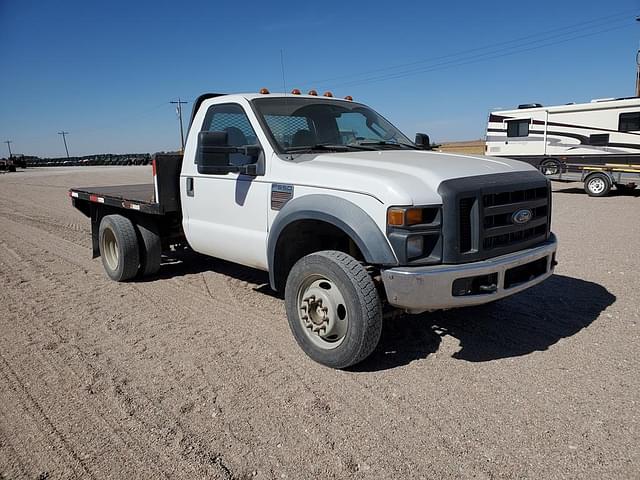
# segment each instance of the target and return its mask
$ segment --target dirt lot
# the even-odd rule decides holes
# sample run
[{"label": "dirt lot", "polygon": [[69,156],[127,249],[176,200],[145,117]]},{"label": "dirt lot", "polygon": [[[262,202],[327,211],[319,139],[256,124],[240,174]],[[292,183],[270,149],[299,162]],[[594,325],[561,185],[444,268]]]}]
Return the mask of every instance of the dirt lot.
[{"label": "dirt lot", "polygon": [[582,193],[578,184],[555,185],[553,227],[562,242],[556,275],[542,285],[516,297],[489,306],[398,319],[385,325],[381,344],[370,360],[351,371],[334,371],[311,362],[300,351],[289,333],[282,301],[268,292],[265,274],[193,255],[163,266],[161,276],[139,283],[118,284],[107,280],[99,259],[90,260],[89,221],[71,207],[66,191],[72,185],[137,183],[150,177],[149,167],[40,168],[0,176],[0,478],[222,479],[441,478],[640,478],[640,337],[640,194],[593,199]]}]

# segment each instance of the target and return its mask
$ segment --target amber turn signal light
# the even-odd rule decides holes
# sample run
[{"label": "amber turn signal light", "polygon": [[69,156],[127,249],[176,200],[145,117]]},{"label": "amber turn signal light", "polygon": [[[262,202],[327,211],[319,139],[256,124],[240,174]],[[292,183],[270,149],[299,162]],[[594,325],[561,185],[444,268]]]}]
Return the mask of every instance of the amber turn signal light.
[{"label": "amber turn signal light", "polygon": [[423,222],[423,210],[418,208],[412,208],[406,210],[405,215],[405,219],[406,225],[414,225],[419,224]]},{"label": "amber turn signal light", "polygon": [[261,94],[268,94],[270,93],[268,89],[266,88],[261,88],[259,92]]},{"label": "amber turn signal light", "polygon": [[390,208],[387,213],[387,222],[389,226],[409,226],[423,223],[423,209],[419,208]]}]

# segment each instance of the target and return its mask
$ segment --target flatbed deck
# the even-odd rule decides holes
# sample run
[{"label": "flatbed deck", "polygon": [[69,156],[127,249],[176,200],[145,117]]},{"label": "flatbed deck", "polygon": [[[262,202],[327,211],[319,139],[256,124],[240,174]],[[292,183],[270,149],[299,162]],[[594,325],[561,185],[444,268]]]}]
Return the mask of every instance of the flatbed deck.
[{"label": "flatbed deck", "polygon": [[179,180],[182,156],[174,154],[156,154],[152,160],[153,170],[153,182],[141,184],[102,186],[76,187],[69,189],[69,195],[73,200],[73,205],[87,215],[91,215],[91,205],[97,206],[102,205],[120,209],[129,209],[152,215],[163,215],[167,214],[180,215],[181,211],[180,201]]}]

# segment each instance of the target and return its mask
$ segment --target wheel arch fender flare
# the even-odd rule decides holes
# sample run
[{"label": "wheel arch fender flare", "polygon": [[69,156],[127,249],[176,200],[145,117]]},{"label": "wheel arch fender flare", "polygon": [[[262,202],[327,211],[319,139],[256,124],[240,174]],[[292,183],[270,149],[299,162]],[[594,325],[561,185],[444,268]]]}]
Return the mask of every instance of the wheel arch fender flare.
[{"label": "wheel arch fender flare", "polygon": [[348,200],[334,196],[319,194],[310,194],[290,200],[277,215],[269,231],[267,246],[267,258],[270,284],[272,289],[277,290],[277,282],[275,274],[276,250],[281,233],[294,222],[304,220],[317,220],[329,223],[345,232],[354,242],[362,253],[367,262],[380,265],[397,265],[397,260],[384,234],[373,219],[361,208]]},{"label": "wheel arch fender flare", "polygon": [[616,183],[612,174],[606,171],[602,171],[598,170],[597,171],[593,171],[589,173],[585,176],[584,181],[585,183],[595,176],[604,176],[607,180],[609,182],[609,186],[612,186]]}]

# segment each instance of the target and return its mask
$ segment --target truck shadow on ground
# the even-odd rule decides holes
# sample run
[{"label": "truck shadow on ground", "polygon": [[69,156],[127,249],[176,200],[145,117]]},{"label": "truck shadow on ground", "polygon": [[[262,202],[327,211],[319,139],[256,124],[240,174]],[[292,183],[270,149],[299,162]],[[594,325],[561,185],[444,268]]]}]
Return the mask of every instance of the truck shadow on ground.
[{"label": "truck shadow on ground", "polygon": [[448,335],[460,341],[460,349],[451,356],[457,359],[472,362],[482,362],[526,355],[536,351],[544,351],[562,339],[574,335],[594,322],[604,310],[615,302],[616,297],[599,284],[561,275],[554,275],[543,283],[518,295],[488,305],[417,315],[409,315],[385,322],[380,343],[375,352],[364,362],[354,367],[354,371],[369,372],[395,368],[426,357],[439,349],[443,338]]},{"label": "truck shadow on ground", "polygon": [[[515,296],[488,305],[413,315],[403,315],[397,318],[385,320],[379,345],[369,358],[349,370],[359,372],[370,372],[396,368],[427,357],[438,351],[445,336],[451,336],[459,342],[461,348],[451,356],[457,359],[472,362],[482,362],[526,355],[536,351],[544,351],[562,339],[573,336],[596,320],[604,310],[615,302],[616,297],[599,284],[562,275],[554,275],[543,283]],[[268,287],[268,273],[221,260],[210,258],[187,250],[163,259],[163,265],[159,274],[139,281],[152,281],[207,272],[214,272],[253,284],[252,289],[259,294],[282,298]]]}]

